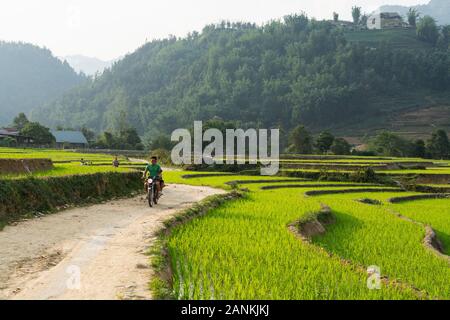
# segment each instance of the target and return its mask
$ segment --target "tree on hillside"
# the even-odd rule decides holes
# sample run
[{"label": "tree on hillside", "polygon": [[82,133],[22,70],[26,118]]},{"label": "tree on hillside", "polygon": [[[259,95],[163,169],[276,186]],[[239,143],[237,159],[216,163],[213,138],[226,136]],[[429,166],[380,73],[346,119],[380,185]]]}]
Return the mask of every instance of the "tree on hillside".
[{"label": "tree on hillside", "polygon": [[107,131],[105,131],[100,135],[95,143],[96,146],[104,149],[109,148],[116,148],[117,144],[116,140],[113,134]]},{"label": "tree on hillside", "polygon": [[369,142],[369,148],[377,153],[377,154],[385,156],[389,156],[404,157],[410,155],[412,147],[410,142],[403,138],[391,132],[385,131],[379,134]]},{"label": "tree on hillside", "polygon": [[305,12],[300,13],[302,14],[286,15],[283,19],[287,27],[292,29],[295,32],[300,32],[305,29],[308,25],[309,21],[309,19]]},{"label": "tree on hillside", "polygon": [[107,149],[128,150],[143,150],[144,146],[141,141],[141,139],[137,132],[137,130],[133,128],[128,128],[121,131],[117,134],[112,133],[107,131],[103,132],[97,139],[93,145],[99,148]]},{"label": "tree on hillside", "polygon": [[15,147],[17,144],[17,140],[11,137],[5,137],[7,138],[0,139],[0,146],[3,147]]},{"label": "tree on hillside", "polygon": [[147,147],[151,150],[163,150],[170,151],[174,145],[169,136],[165,135],[159,135],[155,137],[151,137],[149,142],[147,143]]},{"label": "tree on hillside", "polygon": [[427,149],[432,158],[437,159],[445,159],[450,157],[450,144],[448,136],[445,130],[440,129],[433,133],[431,138],[428,142],[427,147]]},{"label": "tree on hillside", "polygon": [[18,116],[15,117],[13,121],[13,126],[19,130],[19,131],[22,130],[25,126],[25,125],[29,123],[29,121],[25,114],[23,113],[19,113]]},{"label": "tree on hillside", "polygon": [[449,42],[450,38],[450,25],[446,25],[442,27],[442,35],[444,39],[448,42]]},{"label": "tree on hillside", "polygon": [[352,8],[352,13],[353,21],[357,26],[360,22],[362,11],[361,7],[355,6],[353,7]]},{"label": "tree on hillside", "polygon": [[322,132],[321,132],[316,142],[316,148],[322,153],[327,153],[330,149],[333,144],[335,137],[330,133],[326,131]]},{"label": "tree on hillside", "polygon": [[450,25],[447,25],[442,27],[438,41],[438,46],[443,49],[449,49],[450,41]]},{"label": "tree on hillside", "polygon": [[417,139],[419,140],[414,141],[414,147],[412,156],[420,158],[425,158],[426,156],[427,151],[426,150],[426,146],[425,142],[421,139]]},{"label": "tree on hillside", "polygon": [[339,20],[339,14],[337,12],[333,12],[333,18],[334,22],[338,22]]},{"label": "tree on hillside", "polygon": [[417,25],[417,34],[419,39],[423,41],[427,42],[435,46],[439,37],[439,31],[435,20],[430,16],[424,16],[419,22]]},{"label": "tree on hillside", "polygon": [[293,152],[303,154],[311,154],[313,151],[313,140],[311,134],[307,131],[305,127],[301,125],[299,125],[291,131],[289,138],[290,147],[288,149],[289,152]]},{"label": "tree on hillside", "polygon": [[141,142],[142,142],[135,128],[127,128],[129,129],[125,129],[120,132],[119,137],[122,142],[122,144],[126,145],[129,148],[140,149]]},{"label": "tree on hillside", "polygon": [[415,8],[410,8],[407,14],[407,19],[410,26],[415,27],[416,27],[417,23],[417,19],[419,18],[420,14]]},{"label": "tree on hillside", "polygon": [[95,132],[85,127],[84,126],[81,130],[81,131],[85,137],[89,142],[92,141],[94,141],[95,137]]},{"label": "tree on hillside", "polygon": [[336,155],[350,155],[351,151],[351,145],[343,138],[336,138],[334,141],[332,146],[331,147],[331,151]]},{"label": "tree on hillside", "polygon": [[29,137],[33,139],[34,144],[41,145],[47,145],[51,144],[55,142],[55,138],[51,133],[49,128],[45,127],[40,124],[36,122],[29,122],[24,126],[20,132],[23,136]]},{"label": "tree on hillside", "polygon": [[363,14],[360,19],[360,25],[364,27],[367,27],[367,24],[369,17],[367,14]]}]

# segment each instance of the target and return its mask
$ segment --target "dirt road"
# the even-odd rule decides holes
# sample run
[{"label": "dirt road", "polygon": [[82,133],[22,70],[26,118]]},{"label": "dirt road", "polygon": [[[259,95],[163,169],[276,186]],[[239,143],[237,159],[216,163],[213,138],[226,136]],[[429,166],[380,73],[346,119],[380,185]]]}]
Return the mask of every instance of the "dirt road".
[{"label": "dirt road", "polygon": [[6,227],[0,234],[0,299],[151,299],[151,294],[148,289],[148,283],[152,273],[146,253],[154,238],[154,232],[161,228],[162,222],[178,211],[210,195],[223,192],[209,188],[178,185],[171,185],[166,188],[160,203],[156,208],[149,208],[142,196],[136,198],[109,202],[104,204],[67,210],[59,213],[21,222],[16,225]]}]

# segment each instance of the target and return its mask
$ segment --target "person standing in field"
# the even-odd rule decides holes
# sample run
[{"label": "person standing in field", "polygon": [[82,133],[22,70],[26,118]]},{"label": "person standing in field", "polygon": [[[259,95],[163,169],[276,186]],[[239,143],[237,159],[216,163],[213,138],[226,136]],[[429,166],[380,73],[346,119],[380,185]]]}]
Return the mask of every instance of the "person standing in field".
[{"label": "person standing in field", "polygon": [[113,166],[116,168],[118,168],[120,164],[120,163],[117,156],[116,156],[114,160],[113,161]]}]

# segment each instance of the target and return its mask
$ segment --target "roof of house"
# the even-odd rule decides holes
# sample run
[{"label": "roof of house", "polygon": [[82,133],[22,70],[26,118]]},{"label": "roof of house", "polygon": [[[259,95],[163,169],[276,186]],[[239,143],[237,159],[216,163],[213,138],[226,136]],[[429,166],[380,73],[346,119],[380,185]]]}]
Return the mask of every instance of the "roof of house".
[{"label": "roof of house", "polygon": [[9,128],[4,128],[0,129],[0,135],[15,136],[19,136],[19,131],[15,129]]},{"label": "roof of house", "polygon": [[78,131],[64,131],[52,130],[51,132],[55,138],[57,143],[63,143],[82,144],[88,144],[88,142],[82,132]]},{"label": "roof of house", "polygon": [[380,16],[385,19],[402,19],[402,18],[399,13],[393,12],[384,12],[380,13]]}]

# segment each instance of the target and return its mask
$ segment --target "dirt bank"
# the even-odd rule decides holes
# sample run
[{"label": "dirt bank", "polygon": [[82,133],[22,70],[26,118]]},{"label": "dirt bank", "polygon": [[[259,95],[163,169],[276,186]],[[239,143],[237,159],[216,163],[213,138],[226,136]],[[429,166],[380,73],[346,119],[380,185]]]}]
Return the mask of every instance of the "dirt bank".
[{"label": "dirt bank", "polygon": [[154,232],[161,228],[162,222],[180,210],[212,194],[224,193],[222,191],[204,187],[195,187],[183,185],[171,185],[166,188],[160,203],[156,208],[149,208],[142,197],[111,202],[93,206],[73,209],[40,218],[22,222],[5,228],[0,234],[0,299],[150,299],[151,295],[148,289],[148,283],[152,275],[146,251],[154,239]]},{"label": "dirt bank", "polygon": [[53,169],[53,162],[49,159],[0,159],[0,174],[16,174],[25,173],[29,174],[35,172]]}]

